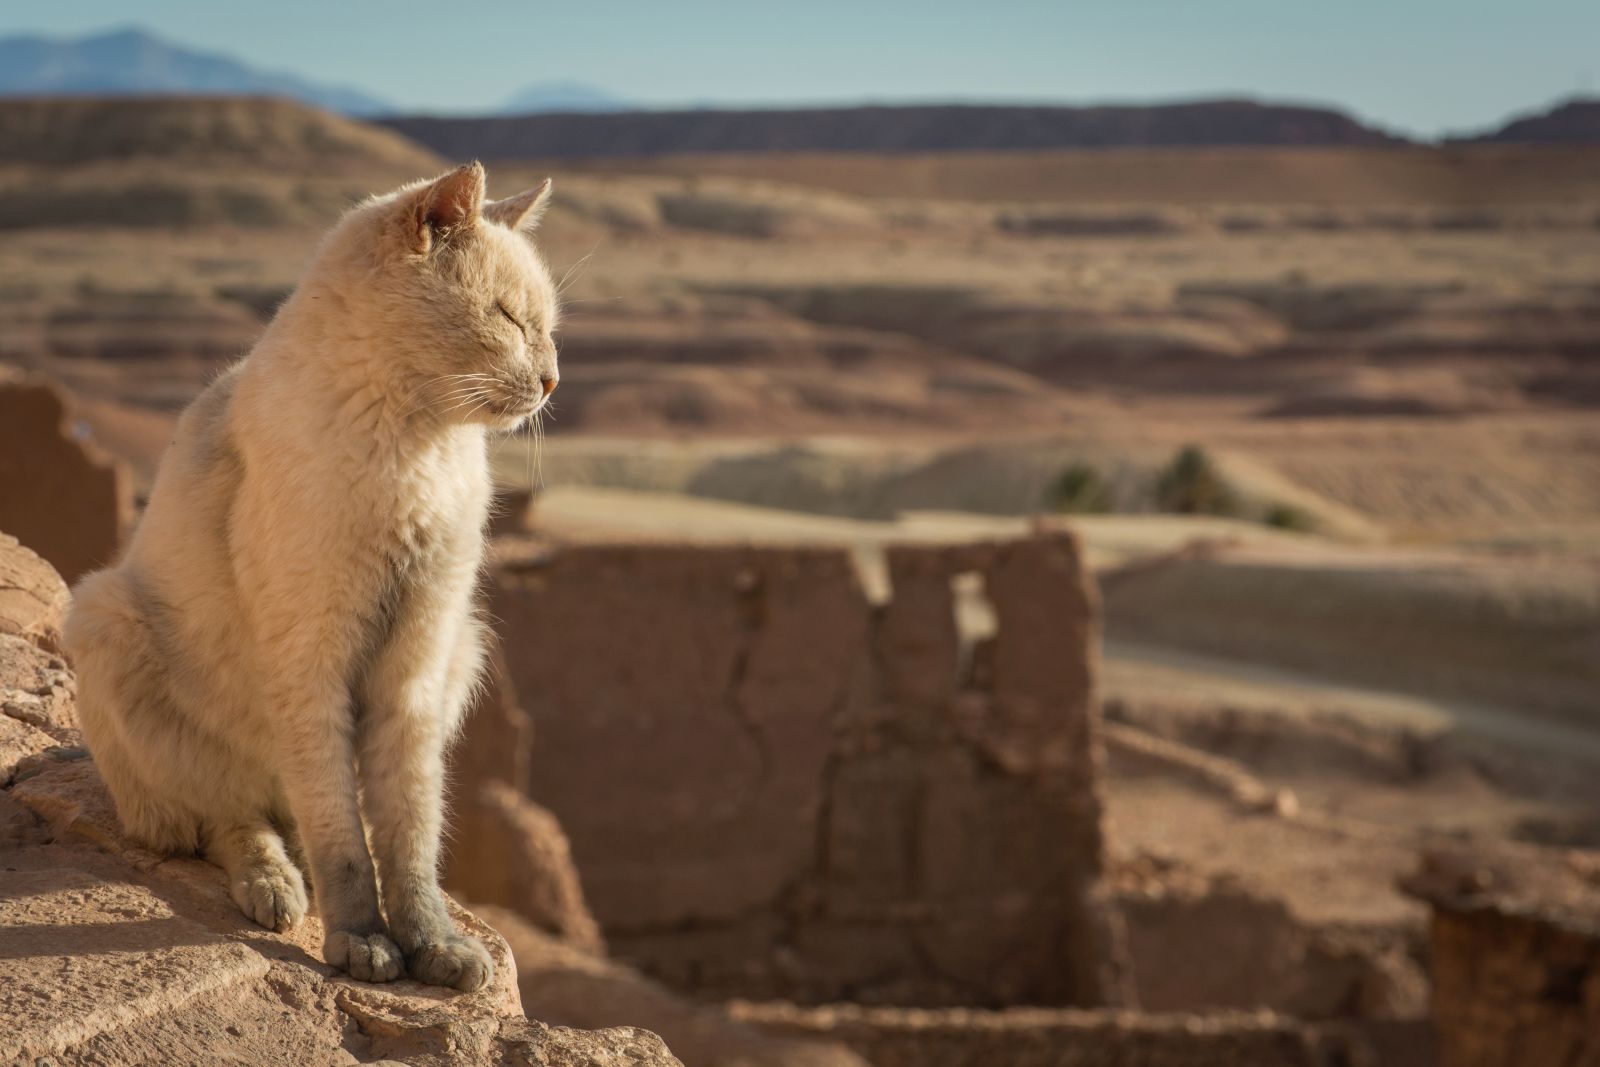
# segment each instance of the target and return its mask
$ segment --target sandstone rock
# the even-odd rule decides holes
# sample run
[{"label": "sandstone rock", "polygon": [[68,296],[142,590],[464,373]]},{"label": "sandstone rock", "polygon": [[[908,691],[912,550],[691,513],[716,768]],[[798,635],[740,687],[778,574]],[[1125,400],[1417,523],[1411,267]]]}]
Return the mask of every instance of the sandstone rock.
[{"label": "sandstone rock", "polygon": [[124,467],[76,434],[67,417],[66,404],[53,386],[12,373],[0,378],[0,526],[41,555],[69,582],[114,560],[123,533],[132,521],[132,484]]},{"label": "sandstone rock", "polygon": [[23,638],[49,651],[60,651],[60,629],[70,602],[70,594],[65,584],[49,564],[9,534],[0,531],[0,633]]},{"label": "sandstone rock", "polygon": [[246,947],[177,914],[146,887],[77,869],[59,868],[0,872],[0,927],[6,930],[7,957],[5,981],[0,990],[0,1017],[24,1022],[23,1032],[10,1031],[0,1039],[7,1055],[45,1055],[81,1048],[91,1038],[158,1015],[182,1012],[191,1002],[267,976],[269,961]]},{"label": "sandstone rock", "polygon": [[18,637],[0,634],[0,712],[18,721],[32,725],[63,744],[76,743],[78,726],[75,704],[75,680],[62,659]]},{"label": "sandstone rock", "polygon": [[[388,1058],[414,1065],[534,1063],[551,1067],[667,1067],[679,1064],[655,1035],[629,1027],[589,1033],[532,1022],[523,1017],[514,961],[502,937],[452,901],[454,923],[485,943],[496,966],[495,980],[475,994],[462,994],[405,980],[381,986],[355,982],[321,961],[321,924],[313,917],[283,935],[254,926],[233,905],[221,869],[199,859],[156,855],[122,838],[112,804],[77,734],[72,681],[62,662],[14,633],[39,632],[48,599],[32,598],[8,618],[19,623],[0,640],[0,952],[0,1063],[195,1064],[226,1062],[342,1065]],[[0,567],[28,561],[12,543],[0,545]]]},{"label": "sandstone rock", "polygon": [[46,843],[50,838],[42,822],[31,810],[14,799],[9,792],[0,791],[0,856],[9,850],[31,845]]},{"label": "sandstone rock", "polygon": [[53,748],[79,744],[76,714],[73,702],[73,681],[63,662],[35,645],[11,635],[0,634],[0,787],[11,782],[26,759]]},{"label": "sandstone rock", "polygon": [[320,961],[321,928],[313,917],[285,935],[255,927],[232,905],[221,870],[202,860],[158,857],[119,838],[112,809],[87,758],[49,765],[11,787],[5,798],[32,811],[47,827],[51,843],[29,843],[8,852],[0,890],[0,923],[7,935],[0,965],[0,1061],[51,1056],[110,1064],[242,1062],[344,1063],[388,1056],[415,1064],[677,1064],[655,1035],[631,1029],[589,1034],[530,1023],[522,1017],[514,964],[504,941],[476,917],[451,904],[456,924],[484,941],[496,963],[496,979],[485,990],[466,995],[405,980],[381,986],[352,981]]}]

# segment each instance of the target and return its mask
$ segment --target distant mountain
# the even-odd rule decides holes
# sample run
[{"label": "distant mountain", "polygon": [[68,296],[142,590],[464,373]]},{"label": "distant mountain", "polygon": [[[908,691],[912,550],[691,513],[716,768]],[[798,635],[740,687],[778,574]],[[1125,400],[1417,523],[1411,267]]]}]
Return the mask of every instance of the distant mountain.
[{"label": "distant mountain", "polygon": [[505,115],[516,115],[536,113],[603,113],[627,111],[633,109],[630,104],[604,90],[583,83],[568,81],[536,83],[525,87],[509,97],[500,110]]},{"label": "distant mountain", "polygon": [[1600,98],[1572,98],[1543,112],[1515,118],[1494,131],[1452,139],[1467,142],[1524,143],[1600,143]]},{"label": "distant mountain", "polygon": [[163,40],[136,27],[71,39],[20,36],[0,37],[0,96],[201,94],[206,95],[274,95],[294,98],[347,114],[368,115],[394,110],[383,101],[356,89],[313,82],[288,74],[260,70],[226,55],[195,50]]},{"label": "distant mountain", "polygon": [[1230,100],[1147,106],[1050,107],[1044,106],[888,106],[779,110],[719,110],[533,115],[471,118],[389,117],[379,121],[450,158],[516,159],[537,157],[614,156],[707,152],[944,152],[1147,146],[1336,145],[1382,146],[1403,143],[1401,139],[1330,109]]}]

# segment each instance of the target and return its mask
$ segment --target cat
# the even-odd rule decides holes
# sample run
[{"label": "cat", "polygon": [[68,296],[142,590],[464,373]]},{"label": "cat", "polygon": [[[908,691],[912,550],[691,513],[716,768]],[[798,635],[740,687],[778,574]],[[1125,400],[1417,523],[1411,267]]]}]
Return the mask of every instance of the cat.
[{"label": "cat", "polygon": [[438,885],[444,752],[473,693],[482,660],[483,628],[473,609],[491,492],[487,450],[493,432],[513,430],[536,412],[557,385],[557,296],[549,271],[529,239],[549,199],[550,181],[511,198],[485,203],[485,171],[477,162],[354,207],[332,230],[256,345],[187,407],[159,470],[147,509],[119,561],[78,584],[64,634],[77,674],[84,737],[129,836],[159,850],[202,854],[225,870],[234,901],[255,923],[281,931],[305,916],[308,873],[325,931],[324,958],[357,979],[385,982],[401,976],[470,991],[491,981],[493,964],[482,944],[455,929]]}]

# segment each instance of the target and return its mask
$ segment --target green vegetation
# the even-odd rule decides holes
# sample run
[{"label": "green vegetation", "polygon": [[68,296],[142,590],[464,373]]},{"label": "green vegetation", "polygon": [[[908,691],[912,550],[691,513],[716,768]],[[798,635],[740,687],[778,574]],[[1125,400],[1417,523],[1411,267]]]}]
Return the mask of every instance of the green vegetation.
[{"label": "green vegetation", "polygon": [[1197,445],[1189,445],[1180,450],[1171,462],[1158,476],[1155,488],[1156,503],[1159,510],[1172,513],[1236,516],[1241,514],[1240,500],[1227,484],[1210,455]]},{"label": "green vegetation", "polygon": [[1083,514],[1105,513],[1112,510],[1112,499],[1110,487],[1098,470],[1088,464],[1074,463],[1063,471],[1049,489],[1049,504],[1057,512]]},{"label": "green vegetation", "polygon": [[1303,533],[1313,532],[1317,525],[1310,515],[1301,509],[1288,504],[1276,503],[1270,506],[1262,520],[1266,525],[1287,531]]}]

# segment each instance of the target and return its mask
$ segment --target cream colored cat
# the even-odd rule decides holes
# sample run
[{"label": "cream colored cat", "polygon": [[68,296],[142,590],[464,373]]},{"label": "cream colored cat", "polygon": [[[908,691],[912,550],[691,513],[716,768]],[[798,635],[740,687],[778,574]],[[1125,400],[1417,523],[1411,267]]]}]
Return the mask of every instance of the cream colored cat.
[{"label": "cream colored cat", "polygon": [[454,929],[437,883],[443,797],[442,755],[480,673],[481,628],[472,605],[490,496],[486,435],[515,428],[534,413],[557,384],[556,297],[549,273],[527,237],[545,206],[550,184],[485,205],[483,169],[474,164],[356,207],[337,225],[255,348],[191,404],[162,463],[147,512],[119,564],[86,577],[77,589],[65,639],[78,673],[84,735],[129,834],[161,850],[202,852],[227,871],[234,900],[257,924],[284,930],[308,909],[298,837],[326,932],[326,960],[362,980],[388,981],[405,971],[418,980],[472,991],[490,980],[493,965],[481,944]]}]

